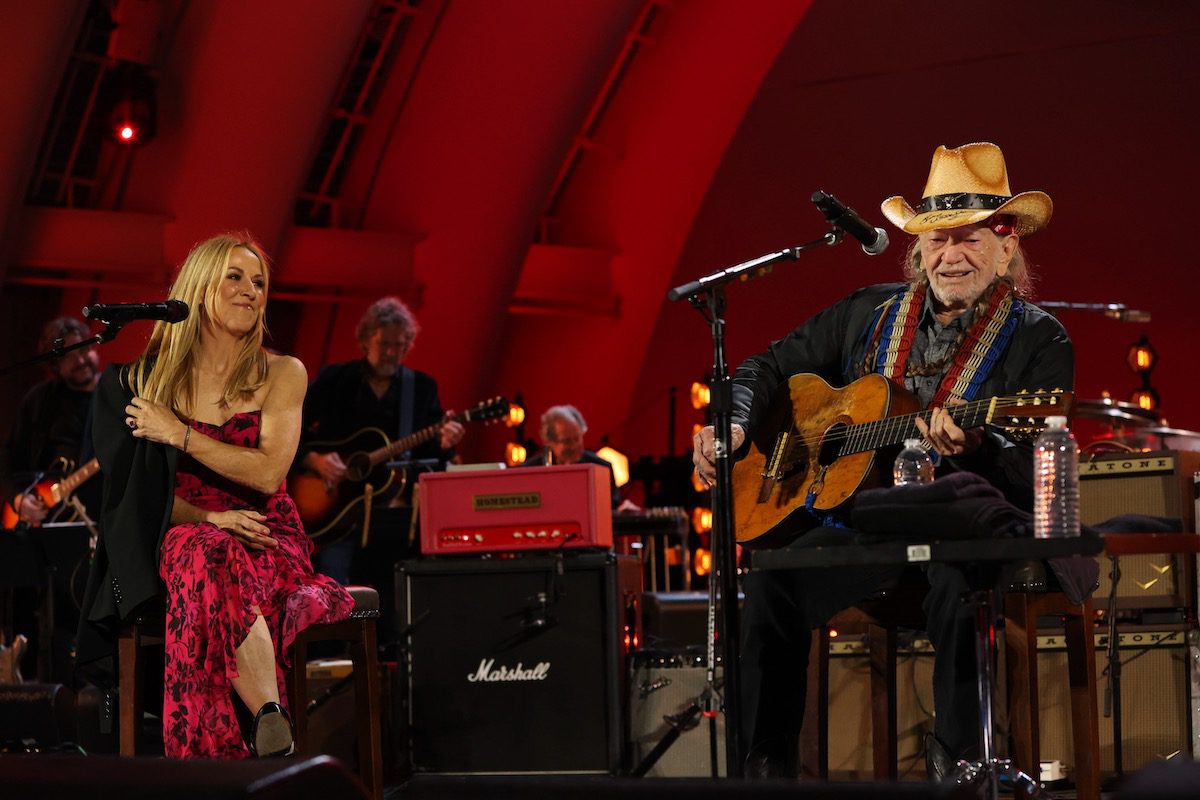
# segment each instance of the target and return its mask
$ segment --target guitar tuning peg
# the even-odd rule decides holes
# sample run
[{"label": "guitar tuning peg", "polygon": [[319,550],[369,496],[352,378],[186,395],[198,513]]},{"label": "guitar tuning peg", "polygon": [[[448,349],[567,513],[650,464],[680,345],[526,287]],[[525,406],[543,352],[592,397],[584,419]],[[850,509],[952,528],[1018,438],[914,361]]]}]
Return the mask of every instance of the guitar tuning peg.
[{"label": "guitar tuning peg", "polygon": [[1021,389],[1015,394],[1020,395],[1027,395],[1029,394],[1029,390],[1025,389]]}]

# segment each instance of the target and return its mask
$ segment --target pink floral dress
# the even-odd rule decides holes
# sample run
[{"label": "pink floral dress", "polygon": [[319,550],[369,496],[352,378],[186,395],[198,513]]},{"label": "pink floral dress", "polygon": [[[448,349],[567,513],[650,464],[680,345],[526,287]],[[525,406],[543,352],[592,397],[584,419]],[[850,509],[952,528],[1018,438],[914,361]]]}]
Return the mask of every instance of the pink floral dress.
[{"label": "pink floral dress", "polygon": [[[234,536],[210,523],[186,523],[169,528],[163,540],[159,570],[166,587],[166,659],[163,719],[164,752],[167,757],[249,758],[236,718],[231,680],[237,676],[235,648],[244,640],[255,618],[253,607],[261,609],[278,653],[276,672],[281,699],[286,703],[285,658],[296,633],[312,624],[345,619],[354,603],[344,588],[326,576],[314,574],[309,557],[314,546],[304,532],[293,501],[283,488],[266,496],[223,477],[182,453],[177,467],[175,496],[205,510],[251,509],[263,514],[279,547],[268,550],[249,550]],[[261,411],[239,412],[223,425],[192,422],[194,432],[240,447],[258,446]]]}]

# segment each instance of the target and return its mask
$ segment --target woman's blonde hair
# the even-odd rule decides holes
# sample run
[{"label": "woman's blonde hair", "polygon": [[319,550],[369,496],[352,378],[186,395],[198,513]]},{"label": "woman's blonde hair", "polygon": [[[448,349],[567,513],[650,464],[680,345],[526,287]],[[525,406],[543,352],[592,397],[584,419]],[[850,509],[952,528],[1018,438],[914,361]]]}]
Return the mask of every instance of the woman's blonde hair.
[{"label": "woman's blonde hair", "polygon": [[232,254],[236,248],[244,248],[258,258],[263,270],[263,299],[255,326],[242,338],[241,346],[222,392],[222,404],[229,405],[253,395],[265,382],[267,374],[267,360],[263,345],[265,330],[265,310],[269,280],[269,261],[260,244],[247,232],[234,232],[216,236],[195,246],[180,267],[168,297],[186,302],[190,310],[188,317],[179,323],[156,322],[144,353],[130,364],[127,374],[133,393],[178,411],[192,412],[195,395],[196,348],[202,327],[210,323],[209,309],[213,307]]}]

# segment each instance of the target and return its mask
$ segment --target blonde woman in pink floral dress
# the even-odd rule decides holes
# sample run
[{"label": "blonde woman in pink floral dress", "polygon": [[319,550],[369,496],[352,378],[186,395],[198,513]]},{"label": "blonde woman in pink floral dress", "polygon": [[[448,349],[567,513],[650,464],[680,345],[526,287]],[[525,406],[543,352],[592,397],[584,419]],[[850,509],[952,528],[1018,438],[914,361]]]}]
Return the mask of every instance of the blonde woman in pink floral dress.
[{"label": "blonde woman in pink floral dress", "polygon": [[[183,264],[169,296],[188,303],[191,313],[180,323],[157,322],[145,353],[125,368],[106,373],[105,381],[119,381],[127,399],[123,421],[132,437],[174,449],[175,481],[169,524],[158,549],[158,570],[166,593],[166,655],[163,724],[166,756],[236,758],[289,754],[293,748],[290,721],[285,706],[285,655],[297,632],[310,624],[346,618],[353,600],[338,583],[312,572],[311,547],[283,481],[298,445],[307,374],[299,360],[266,352],[262,346],[269,274],[267,256],[249,236],[224,235],[196,245]],[[235,715],[236,696],[254,719],[245,738]],[[112,397],[116,387],[108,386],[100,395]]]}]

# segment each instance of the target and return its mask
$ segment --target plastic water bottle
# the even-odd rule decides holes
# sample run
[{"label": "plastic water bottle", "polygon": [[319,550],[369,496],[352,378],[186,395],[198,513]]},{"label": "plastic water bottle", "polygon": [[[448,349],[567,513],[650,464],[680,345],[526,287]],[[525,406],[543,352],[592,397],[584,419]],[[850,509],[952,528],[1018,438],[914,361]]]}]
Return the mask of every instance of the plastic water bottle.
[{"label": "plastic water bottle", "polygon": [[903,485],[925,484],[932,483],[934,479],[934,468],[932,460],[928,452],[920,446],[922,440],[914,438],[904,440],[904,447],[896,457],[893,469],[894,484],[898,486]]},{"label": "plastic water bottle", "polygon": [[1080,536],[1078,497],[1078,449],[1075,438],[1067,427],[1066,416],[1052,416],[1047,418],[1047,428],[1038,436],[1034,449],[1034,534],[1037,539]]}]

